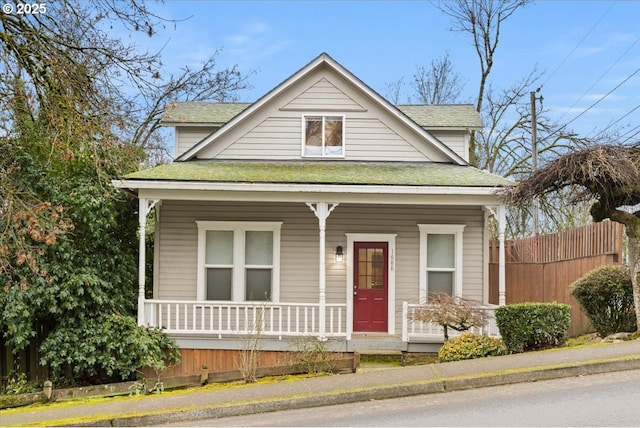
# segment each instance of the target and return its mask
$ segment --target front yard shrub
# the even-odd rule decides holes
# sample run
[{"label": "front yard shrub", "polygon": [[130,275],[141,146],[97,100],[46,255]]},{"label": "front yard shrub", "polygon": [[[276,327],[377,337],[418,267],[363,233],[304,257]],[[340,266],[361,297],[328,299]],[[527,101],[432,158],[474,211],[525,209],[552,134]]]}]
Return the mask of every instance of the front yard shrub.
[{"label": "front yard shrub", "polygon": [[500,333],[508,351],[512,353],[542,349],[561,345],[567,340],[567,334],[570,324],[570,306],[566,304],[552,303],[522,303],[498,307],[495,312],[496,320]]},{"label": "front yard shrub", "polygon": [[620,332],[632,332],[636,330],[636,320],[634,307],[632,283],[629,268],[624,265],[606,265],[592,270],[570,285],[570,292],[576,299],[598,333],[603,338],[609,335]]},{"label": "front yard shrub", "polygon": [[[52,376],[58,376],[65,367],[72,367],[75,377],[101,382],[124,380],[131,380],[142,367],[150,367],[159,376],[167,367],[180,362],[180,351],[175,341],[156,328],[137,325],[136,321],[132,316],[112,314],[105,315],[100,323],[86,323],[73,328],[57,329],[45,339],[41,347],[41,364],[50,366]],[[80,336],[84,340],[77,340]]]},{"label": "front yard shrub", "polygon": [[457,337],[453,338],[444,343],[440,349],[438,355],[440,362],[445,362],[479,358],[494,356],[505,355],[507,352],[506,346],[502,340],[482,335],[475,335],[471,333],[465,333]]}]

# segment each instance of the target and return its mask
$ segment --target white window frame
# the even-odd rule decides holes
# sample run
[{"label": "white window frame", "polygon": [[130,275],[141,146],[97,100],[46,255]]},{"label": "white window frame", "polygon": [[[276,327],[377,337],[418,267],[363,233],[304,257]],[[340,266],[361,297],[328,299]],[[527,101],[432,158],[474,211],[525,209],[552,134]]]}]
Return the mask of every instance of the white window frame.
[{"label": "white window frame", "polygon": [[[320,113],[316,113],[314,114],[303,114],[301,122],[301,139],[302,143],[301,150],[301,156],[309,158],[344,158],[346,153],[346,115],[342,114]],[[342,120],[342,134],[341,138],[342,144],[342,153],[338,155],[325,154],[325,121],[327,117],[340,117]],[[320,154],[305,154],[306,142],[306,117],[322,117],[323,122],[322,129],[322,144],[320,147]]]},{"label": "white window frame", "polygon": [[[419,299],[421,303],[426,303],[428,294],[428,277],[427,273],[430,271],[440,271],[453,272],[454,276],[453,285],[453,294],[456,296],[462,296],[463,277],[463,236],[464,224],[417,224],[420,232],[419,249]],[[427,236],[430,234],[437,234],[454,235],[454,266],[452,269],[444,268],[428,268],[427,253]]]},{"label": "white window frame", "polygon": [[[269,302],[279,302],[280,280],[280,254],[281,230],[282,222],[246,222],[224,221],[196,221],[198,229],[197,281],[197,301],[205,301],[207,289],[206,282],[206,268],[211,266],[206,265],[205,261],[206,249],[206,231],[233,231],[233,264],[228,266],[212,266],[216,267],[232,267],[232,280],[231,301],[242,302],[246,301],[245,290],[245,268],[268,268],[272,269],[271,297]],[[273,256],[272,265],[265,266],[259,265],[245,265],[245,258],[246,231],[271,231],[273,235]]]}]

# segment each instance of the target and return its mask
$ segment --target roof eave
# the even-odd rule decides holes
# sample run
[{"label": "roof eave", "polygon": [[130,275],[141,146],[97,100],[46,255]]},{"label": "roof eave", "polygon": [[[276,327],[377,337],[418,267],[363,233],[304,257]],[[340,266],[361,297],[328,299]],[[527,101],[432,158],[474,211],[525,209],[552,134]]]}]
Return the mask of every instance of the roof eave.
[{"label": "roof eave", "polygon": [[237,191],[266,192],[338,193],[387,194],[443,195],[476,195],[489,196],[494,194],[497,190],[506,186],[499,185],[495,186],[439,186],[417,185],[378,185],[356,184],[300,183],[258,183],[236,182],[196,181],[150,180],[128,179],[116,179],[111,182],[116,188],[133,190],[140,189],[171,190]]}]

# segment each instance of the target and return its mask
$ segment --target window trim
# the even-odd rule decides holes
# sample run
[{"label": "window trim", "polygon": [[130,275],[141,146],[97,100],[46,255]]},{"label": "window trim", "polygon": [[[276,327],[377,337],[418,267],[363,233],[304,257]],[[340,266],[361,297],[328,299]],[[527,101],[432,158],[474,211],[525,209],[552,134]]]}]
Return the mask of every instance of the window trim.
[{"label": "window trim", "polygon": [[246,231],[271,231],[273,235],[273,244],[272,276],[271,302],[279,302],[280,282],[280,260],[281,230],[282,222],[267,222],[249,221],[245,222],[231,221],[196,221],[198,232],[197,255],[197,293],[196,300],[201,301],[206,301],[206,265],[205,261],[206,251],[206,233],[213,230],[224,231],[233,231],[233,256],[231,302],[247,302],[245,294],[246,287],[245,280],[245,268],[266,267],[266,265],[246,265],[245,260]]},{"label": "window trim", "polygon": [[463,231],[466,225],[462,224],[417,224],[420,232],[419,246],[419,299],[421,303],[426,303],[428,294],[428,286],[427,247],[427,235],[432,234],[441,234],[454,235],[454,269],[428,269],[431,271],[440,271],[453,272],[454,276],[453,285],[453,294],[456,296],[462,296],[463,276]]},{"label": "window trim", "polygon": [[[306,113],[301,115],[301,156],[305,158],[328,158],[332,159],[341,158],[345,158],[346,154],[346,143],[345,139],[346,135],[346,115],[338,113]],[[329,155],[325,154],[325,140],[324,131],[325,127],[324,124],[327,117],[340,117],[342,120],[342,153],[338,155]],[[309,117],[319,117],[318,116],[323,118],[322,134],[322,143],[321,150],[319,155],[307,154],[305,153],[306,141],[306,118]]]}]

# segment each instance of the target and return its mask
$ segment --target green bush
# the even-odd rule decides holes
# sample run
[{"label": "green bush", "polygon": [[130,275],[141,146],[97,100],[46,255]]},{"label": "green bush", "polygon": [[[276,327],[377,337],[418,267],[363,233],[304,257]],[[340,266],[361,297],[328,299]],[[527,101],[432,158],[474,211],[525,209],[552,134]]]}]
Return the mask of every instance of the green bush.
[{"label": "green bush", "polygon": [[576,299],[591,322],[593,327],[601,337],[620,332],[632,332],[636,330],[636,319],[634,310],[633,293],[631,277],[628,267],[623,265],[606,265],[592,270],[570,285],[570,292]]},{"label": "green bush", "polygon": [[550,303],[522,303],[498,307],[495,312],[496,320],[500,333],[508,351],[512,353],[542,349],[561,345],[567,340],[567,334],[570,324],[570,306],[566,304]]},{"label": "green bush", "polygon": [[456,361],[494,356],[505,355],[507,351],[505,344],[499,339],[481,335],[476,335],[469,333],[464,334],[446,341],[439,351],[438,356],[440,362]]},{"label": "green bush", "polygon": [[57,375],[66,367],[72,367],[76,377],[93,378],[103,381],[130,380],[142,367],[149,367],[157,373],[163,372],[169,365],[180,363],[180,351],[174,339],[170,338],[157,328],[138,326],[134,317],[114,314],[106,315],[99,322],[87,323],[75,327],[66,325],[64,329],[57,329],[45,339],[41,347],[41,365],[49,365],[52,375]]}]

